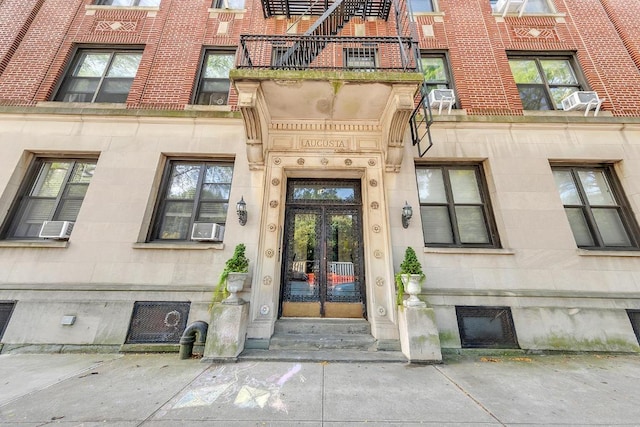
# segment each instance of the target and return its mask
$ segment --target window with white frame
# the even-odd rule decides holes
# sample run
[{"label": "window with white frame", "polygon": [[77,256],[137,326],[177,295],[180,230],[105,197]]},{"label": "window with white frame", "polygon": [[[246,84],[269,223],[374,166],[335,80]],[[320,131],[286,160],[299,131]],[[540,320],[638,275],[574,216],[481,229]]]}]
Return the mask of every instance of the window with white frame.
[{"label": "window with white frame", "polygon": [[167,162],[151,235],[149,240],[162,241],[189,241],[194,223],[211,223],[224,226],[227,214],[233,169],[233,164],[228,162],[218,162],[179,160],[172,160]]},{"label": "window with white frame", "polygon": [[234,67],[235,59],[235,54],[229,51],[207,50],[204,55],[203,62],[196,91],[194,103],[200,105],[227,105],[230,87],[229,71]]},{"label": "window with white frame", "polygon": [[410,0],[409,5],[412,13],[434,12],[434,4],[433,0]]},{"label": "window with white frame", "polygon": [[562,110],[562,100],[574,92],[584,90],[584,85],[579,77],[575,63],[571,56],[531,56],[509,55],[509,64],[525,110]]},{"label": "window with white frame", "polygon": [[[527,3],[524,3],[524,14],[549,14],[555,12],[548,0],[524,0]],[[503,7],[509,7],[513,8],[515,6],[510,6],[510,4],[517,5],[523,5],[523,0],[490,0],[491,6],[492,4],[492,9],[496,12],[502,13],[504,11]]]},{"label": "window with white frame", "polygon": [[129,7],[133,6],[146,7],[155,7],[159,6],[161,0],[96,0],[94,4],[98,5],[115,6]]},{"label": "window with white frame", "polygon": [[227,9],[240,10],[244,9],[245,5],[245,0],[214,0],[212,6],[213,8],[222,9]]},{"label": "window with white frame", "polygon": [[578,247],[589,249],[633,249],[638,248],[638,227],[624,195],[611,166],[553,166],[553,176]]},{"label": "window with white frame", "polygon": [[77,54],[54,100],[66,102],[95,102],[122,103],[126,102],[142,56],[142,52],[138,50],[114,50],[80,49]]},{"label": "window with white frame", "polygon": [[75,222],[96,167],[96,159],[59,159],[39,158],[34,161],[24,182],[7,222],[8,226],[4,230],[4,237],[8,239],[37,239],[45,221],[66,221]]},{"label": "window with white frame", "polygon": [[479,165],[424,165],[416,166],[416,173],[424,240],[426,246],[474,247],[498,247],[499,244],[482,171]]}]

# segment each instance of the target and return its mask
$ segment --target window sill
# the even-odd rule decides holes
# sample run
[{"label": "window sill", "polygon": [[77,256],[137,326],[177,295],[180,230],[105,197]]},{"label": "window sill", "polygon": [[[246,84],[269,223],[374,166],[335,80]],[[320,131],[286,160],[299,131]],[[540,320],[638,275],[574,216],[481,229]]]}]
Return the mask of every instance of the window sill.
[{"label": "window sill", "polygon": [[57,108],[86,109],[126,109],[126,103],[99,103],[77,102],[51,101],[41,101],[36,104],[36,107],[47,108]]},{"label": "window sill", "polygon": [[186,243],[188,242],[180,243],[165,243],[152,242],[148,243],[133,243],[133,249],[152,249],[156,250],[160,249],[167,250],[206,250],[210,249],[219,250],[224,250],[224,243],[202,243],[196,242]]},{"label": "window sill", "polygon": [[[585,117],[584,111],[575,111],[553,110],[523,110],[523,116],[536,116],[569,117]],[[613,117],[612,112],[608,111],[604,111],[600,110],[597,117]],[[594,117],[593,111],[590,111],[587,117]]]},{"label": "window sill", "polygon": [[640,257],[640,251],[626,250],[597,250],[577,249],[577,254],[580,256],[589,256],[612,257]]},{"label": "window sill", "polygon": [[554,18],[558,22],[564,22],[566,15],[565,13],[529,13],[525,12],[521,17],[516,13],[509,13],[503,17],[502,12],[493,12],[493,16],[495,17],[497,22],[504,22],[505,17],[516,18],[522,18],[533,17],[537,18],[542,17]]},{"label": "window sill", "polygon": [[467,254],[490,255],[515,255],[515,251],[510,249],[476,248],[462,248],[454,247],[456,248],[442,247],[425,247],[423,251],[425,253],[431,253],[454,254]]},{"label": "window sill", "polygon": [[[211,18],[217,18],[220,13],[227,13],[239,15],[242,15],[248,11],[245,9],[237,9],[215,8],[209,8],[208,10],[210,19]],[[237,17],[241,19],[241,16]]]},{"label": "window sill", "polygon": [[99,5],[85,5],[86,15],[94,15],[96,10],[116,10],[120,11],[124,10],[143,11],[148,12],[147,16],[155,16],[155,13],[160,10],[159,6],[121,6]]},{"label": "window sill", "polygon": [[69,245],[69,241],[51,240],[4,240],[0,242],[0,248],[67,248]]},{"label": "window sill", "polygon": [[442,17],[445,16],[444,12],[441,12],[436,11],[432,12],[412,12],[413,16],[438,16]]},{"label": "window sill", "polygon": [[231,111],[231,105],[206,105],[190,104],[185,106],[185,111]]}]

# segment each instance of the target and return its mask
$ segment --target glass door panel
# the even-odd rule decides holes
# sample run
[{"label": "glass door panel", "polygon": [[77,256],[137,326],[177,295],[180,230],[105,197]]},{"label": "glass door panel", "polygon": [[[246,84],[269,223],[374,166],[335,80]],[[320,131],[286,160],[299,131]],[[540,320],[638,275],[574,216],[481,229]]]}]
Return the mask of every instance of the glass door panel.
[{"label": "glass door panel", "polygon": [[290,184],[286,214],[282,295],[280,313],[286,317],[364,317],[364,287],[362,267],[362,245],[361,208],[359,204],[359,182],[296,180]]}]

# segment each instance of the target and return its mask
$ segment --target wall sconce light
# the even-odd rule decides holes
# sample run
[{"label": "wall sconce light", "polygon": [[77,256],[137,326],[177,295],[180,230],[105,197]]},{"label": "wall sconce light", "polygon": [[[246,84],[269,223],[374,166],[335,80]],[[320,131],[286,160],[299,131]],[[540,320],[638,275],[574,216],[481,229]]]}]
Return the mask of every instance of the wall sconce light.
[{"label": "wall sconce light", "polygon": [[408,228],[409,222],[412,216],[412,208],[405,200],[405,204],[402,210],[402,225],[404,229]]},{"label": "wall sconce light", "polygon": [[243,195],[240,200],[236,205],[236,209],[240,225],[243,226],[246,224],[247,220],[247,214],[246,203],[243,199]]}]

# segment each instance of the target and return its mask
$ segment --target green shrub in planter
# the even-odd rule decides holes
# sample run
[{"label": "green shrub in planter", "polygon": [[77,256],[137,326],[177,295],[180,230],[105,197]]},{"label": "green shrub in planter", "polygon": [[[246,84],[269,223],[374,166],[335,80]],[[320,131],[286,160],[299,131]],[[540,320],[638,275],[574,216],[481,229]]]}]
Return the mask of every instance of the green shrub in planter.
[{"label": "green shrub in planter", "polygon": [[404,296],[404,285],[402,281],[401,276],[405,274],[414,275],[419,275],[421,284],[425,278],[421,265],[413,248],[408,246],[405,252],[404,258],[400,266],[400,271],[395,276],[395,280],[397,291],[397,299],[396,301],[397,305],[402,305]]}]

